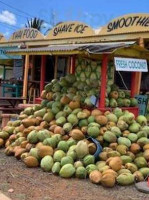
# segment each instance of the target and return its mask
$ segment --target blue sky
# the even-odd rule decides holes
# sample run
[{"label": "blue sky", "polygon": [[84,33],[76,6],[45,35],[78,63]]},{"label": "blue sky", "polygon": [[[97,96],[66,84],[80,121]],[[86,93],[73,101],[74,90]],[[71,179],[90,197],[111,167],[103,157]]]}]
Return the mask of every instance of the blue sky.
[{"label": "blue sky", "polygon": [[[68,21],[75,20],[84,22],[90,25],[94,28],[97,28],[102,26],[109,22],[112,19],[119,16],[130,13],[149,13],[149,0],[91,0],[0,0],[0,32],[4,34],[8,39],[12,33],[16,30],[23,27],[27,20],[27,18],[29,19],[32,17],[38,17],[45,20],[46,22],[43,32],[45,32],[48,27],[52,24],[61,21]],[[11,8],[14,7],[15,9]]]}]

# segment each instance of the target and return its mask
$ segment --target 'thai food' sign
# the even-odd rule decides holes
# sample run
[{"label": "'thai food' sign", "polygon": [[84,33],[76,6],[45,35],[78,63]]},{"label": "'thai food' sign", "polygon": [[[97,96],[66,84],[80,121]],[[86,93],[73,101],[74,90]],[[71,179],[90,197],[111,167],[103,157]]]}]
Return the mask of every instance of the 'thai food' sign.
[{"label": "'thai food' sign", "polygon": [[43,35],[36,29],[32,28],[24,28],[26,29],[21,29],[13,33],[14,34],[10,37],[9,41],[23,41],[30,40],[43,39]]},{"label": "'thai food' sign", "polygon": [[53,39],[62,38],[79,37],[90,36],[94,34],[94,31],[87,25],[83,23],[77,22],[64,22],[66,23],[61,23],[54,27],[49,33],[47,37],[47,39]]},{"label": "'thai food' sign", "polygon": [[110,22],[105,26],[102,28],[99,34],[115,34],[122,33],[135,32],[149,31],[149,14],[129,14],[131,15],[126,15],[115,19]]}]

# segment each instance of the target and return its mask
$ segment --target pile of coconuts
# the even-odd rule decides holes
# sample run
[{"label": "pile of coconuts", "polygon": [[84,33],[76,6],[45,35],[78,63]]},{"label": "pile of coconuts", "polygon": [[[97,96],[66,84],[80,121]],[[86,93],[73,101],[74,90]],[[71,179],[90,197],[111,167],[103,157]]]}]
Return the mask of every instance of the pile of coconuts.
[{"label": "pile of coconuts", "polygon": [[[6,155],[15,157],[22,160],[27,167],[41,167],[46,172],[51,172],[64,178],[74,177],[83,179],[88,177],[91,182],[96,184],[100,184],[106,187],[112,187],[116,184],[123,185],[129,185],[134,183],[134,181],[143,181],[146,176],[149,175],[149,127],[147,124],[147,119],[143,116],[139,116],[135,119],[134,114],[127,111],[123,111],[119,108],[115,108],[112,113],[111,111],[102,112],[96,108],[86,105],[80,97],[72,87],[72,80],[75,81],[75,77],[73,75],[69,75],[59,81],[54,80],[49,84],[45,86],[45,89],[42,93],[42,100],[41,104],[27,108],[21,113],[16,121],[9,121],[7,125],[0,133],[0,146],[5,148]],[[89,136],[95,139],[99,142],[103,149],[95,159],[94,155],[97,149],[96,145],[93,141],[88,139]],[[58,91],[58,87],[60,87],[60,91]]]}]

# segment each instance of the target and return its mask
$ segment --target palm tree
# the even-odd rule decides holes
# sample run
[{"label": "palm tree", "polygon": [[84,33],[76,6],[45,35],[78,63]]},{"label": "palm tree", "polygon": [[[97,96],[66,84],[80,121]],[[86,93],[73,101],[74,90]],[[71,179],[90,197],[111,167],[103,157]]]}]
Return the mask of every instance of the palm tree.
[{"label": "palm tree", "polygon": [[44,20],[40,19],[35,17],[36,18],[32,18],[29,20],[27,20],[27,23],[25,25],[26,28],[34,28],[38,30],[39,31],[43,30],[41,29],[44,28],[44,22],[45,24]]}]

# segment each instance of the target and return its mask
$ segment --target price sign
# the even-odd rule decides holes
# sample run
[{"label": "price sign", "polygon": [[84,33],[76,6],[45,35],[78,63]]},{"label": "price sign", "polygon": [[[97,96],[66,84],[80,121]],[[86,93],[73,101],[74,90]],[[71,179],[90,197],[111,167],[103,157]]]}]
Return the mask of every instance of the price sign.
[{"label": "price sign", "polygon": [[147,107],[148,99],[147,95],[138,95],[134,97],[138,100],[139,114],[141,115],[145,115]]}]

